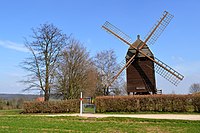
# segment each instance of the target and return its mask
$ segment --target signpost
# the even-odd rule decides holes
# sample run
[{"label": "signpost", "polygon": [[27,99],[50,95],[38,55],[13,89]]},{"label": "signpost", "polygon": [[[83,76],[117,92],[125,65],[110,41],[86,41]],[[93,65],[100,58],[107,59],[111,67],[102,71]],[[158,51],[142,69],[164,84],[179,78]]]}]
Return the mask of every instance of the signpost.
[{"label": "signpost", "polygon": [[[96,109],[94,104],[92,103],[94,102],[92,98],[90,97],[83,98],[83,95],[81,91],[80,96],[80,116],[82,116],[84,112],[85,113],[95,113],[95,111]],[[83,100],[84,98],[84,102],[83,104]]]},{"label": "signpost", "polygon": [[80,98],[80,116],[82,116],[83,108],[83,102],[82,93],[81,91]]}]

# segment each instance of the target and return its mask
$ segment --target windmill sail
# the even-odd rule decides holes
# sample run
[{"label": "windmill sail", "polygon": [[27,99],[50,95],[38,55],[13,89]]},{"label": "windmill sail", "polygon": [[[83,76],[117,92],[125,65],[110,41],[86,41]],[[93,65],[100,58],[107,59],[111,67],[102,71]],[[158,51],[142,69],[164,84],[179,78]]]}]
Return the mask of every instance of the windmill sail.
[{"label": "windmill sail", "polygon": [[[163,77],[176,86],[177,86],[180,81],[183,80],[184,76],[179,73],[169,66],[163,62],[158,59],[159,58],[154,57],[155,59],[159,64],[155,63],[154,64],[155,69],[156,73],[157,73]],[[162,64],[163,67],[161,67]],[[160,63],[161,65],[159,65]]]},{"label": "windmill sail", "polygon": [[[129,36],[113,25],[107,21],[106,21],[102,27],[104,29],[109,33],[110,33],[119,39],[123,42],[129,45],[130,47],[132,43],[132,40]],[[111,85],[117,78],[125,69],[125,68],[129,67],[129,65],[134,61],[134,57],[137,55],[135,55],[131,57],[127,63],[123,63],[125,64],[121,69],[116,75],[107,87],[111,86]]]},{"label": "windmill sail", "polygon": [[173,15],[172,15],[166,11],[164,11],[163,16],[152,28],[148,34],[147,34],[145,38],[145,42],[143,43],[146,43],[148,45],[153,45],[165,29],[172,19],[173,17]]},{"label": "windmill sail", "polygon": [[102,28],[106,30],[107,32],[112,34],[125,43],[129,45],[133,44],[132,43],[132,39],[126,34],[116,27],[107,21],[106,21],[102,27]]}]

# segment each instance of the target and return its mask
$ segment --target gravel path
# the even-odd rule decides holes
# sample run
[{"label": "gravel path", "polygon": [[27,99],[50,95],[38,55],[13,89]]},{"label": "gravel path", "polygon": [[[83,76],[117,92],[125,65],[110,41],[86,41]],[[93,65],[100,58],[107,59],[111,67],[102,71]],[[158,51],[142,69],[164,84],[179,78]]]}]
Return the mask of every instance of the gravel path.
[{"label": "gravel path", "polygon": [[50,116],[77,116],[91,118],[95,118],[112,117],[123,117],[138,118],[142,118],[159,119],[169,119],[186,120],[200,120],[200,115],[192,114],[193,115],[189,114],[81,114],[83,115],[77,114],[58,114],[56,115],[47,115]]}]

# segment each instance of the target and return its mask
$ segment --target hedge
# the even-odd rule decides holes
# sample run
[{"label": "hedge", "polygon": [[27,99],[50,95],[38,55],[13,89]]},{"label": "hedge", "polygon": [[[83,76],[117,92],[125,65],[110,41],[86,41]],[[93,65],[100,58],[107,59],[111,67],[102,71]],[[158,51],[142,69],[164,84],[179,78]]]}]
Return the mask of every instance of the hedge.
[{"label": "hedge", "polygon": [[41,102],[35,101],[29,102],[25,102],[23,107],[24,107],[23,113],[64,113],[68,112],[72,113],[79,112],[80,105],[80,101],[76,99],[75,100],[71,100],[55,101]]},{"label": "hedge", "polygon": [[160,112],[200,112],[200,95],[134,95],[132,96],[107,96],[97,97],[95,101],[96,107],[96,112],[102,113],[103,112],[141,112],[145,111]]},{"label": "hedge", "polygon": [[[135,95],[131,96],[104,96],[95,98],[96,112],[100,113],[109,112],[143,112],[147,111],[158,112],[200,112],[200,95]],[[58,101],[40,102],[35,101],[29,102],[24,102],[24,108],[23,113],[67,113],[65,112],[75,113],[79,112],[80,108],[80,101],[77,99],[73,100]]]}]

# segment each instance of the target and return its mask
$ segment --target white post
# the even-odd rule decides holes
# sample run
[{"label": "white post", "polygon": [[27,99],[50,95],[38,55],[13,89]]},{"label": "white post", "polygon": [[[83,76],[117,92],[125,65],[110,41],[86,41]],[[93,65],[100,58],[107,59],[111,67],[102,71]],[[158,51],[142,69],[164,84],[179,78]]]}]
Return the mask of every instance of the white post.
[{"label": "white post", "polygon": [[82,96],[82,92],[81,91],[80,100],[80,116],[82,116],[83,108],[83,101],[81,100],[83,100]]}]

